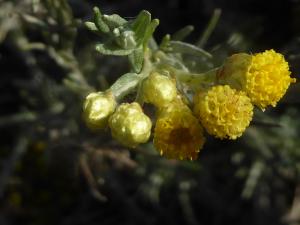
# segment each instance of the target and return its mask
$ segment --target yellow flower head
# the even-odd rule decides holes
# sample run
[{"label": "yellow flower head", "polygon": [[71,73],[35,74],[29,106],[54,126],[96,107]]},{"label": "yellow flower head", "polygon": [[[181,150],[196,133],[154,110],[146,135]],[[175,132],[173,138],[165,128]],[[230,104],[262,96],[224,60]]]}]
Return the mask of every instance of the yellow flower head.
[{"label": "yellow flower head", "polygon": [[253,103],[262,109],[263,109],[269,105],[275,107],[277,103],[283,96],[286,92],[290,84],[295,82],[297,80],[290,77],[290,73],[288,64],[285,60],[283,55],[275,52],[274,50],[267,50],[267,51],[253,55],[254,56],[243,53],[234,55],[228,58],[221,70],[219,72],[218,77],[221,82],[229,85],[237,89],[245,91]]},{"label": "yellow flower head", "polygon": [[106,126],[108,121],[108,117],[112,114],[115,109],[116,105],[116,102],[112,93],[110,92],[99,92],[95,93],[92,93],[87,96],[84,102],[83,107],[83,119],[85,120],[86,124],[89,128],[93,130],[102,129]]},{"label": "yellow flower head", "polygon": [[220,86],[215,86],[205,92],[200,92],[195,95],[194,102],[195,106],[194,110],[195,114],[199,119],[202,124],[209,134],[213,135],[221,139],[227,138],[231,139],[235,139],[238,137],[240,137],[247,127],[252,119],[253,113],[253,106],[250,100],[245,93],[231,88],[227,85],[223,86],[219,85]]},{"label": "yellow flower head", "polygon": [[152,124],[148,116],[144,114],[142,109],[138,103],[135,102],[130,104],[128,103],[124,103],[119,106],[109,120],[109,125],[111,129],[112,136],[117,140],[124,145],[128,147],[136,147],[138,144],[147,142],[150,136]]},{"label": "yellow flower head", "polygon": [[183,103],[179,101],[174,101],[169,104],[165,107],[160,110],[156,123],[154,134],[154,145],[161,155],[165,155],[167,158],[180,159],[180,160],[187,159],[193,160],[197,158],[198,153],[203,146],[205,140],[202,129],[199,123],[192,113],[190,109]]},{"label": "yellow flower head", "polygon": [[143,95],[145,102],[151,103],[155,105],[155,106],[159,108],[163,107],[167,104],[172,101],[176,98],[177,94],[176,84],[175,81],[166,76],[160,74],[156,72],[152,72],[149,76],[143,83]]}]

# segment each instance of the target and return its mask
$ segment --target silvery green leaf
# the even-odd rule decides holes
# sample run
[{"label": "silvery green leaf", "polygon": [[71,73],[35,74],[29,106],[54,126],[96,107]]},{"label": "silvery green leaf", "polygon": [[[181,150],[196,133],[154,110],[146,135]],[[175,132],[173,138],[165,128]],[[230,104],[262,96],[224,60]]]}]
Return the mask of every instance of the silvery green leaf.
[{"label": "silvery green leaf", "polygon": [[134,70],[134,72],[139,73],[141,71],[143,64],[144,59],[143,48],[141,47],[139,48],[134,50],[128,57],[129,57],[129,61],[132,66],[132,67]]},{"label": "silvery green leaf", "polygon": [[160,44],[160,46],[159,46],[161,50],[165,50],[170,46],[170,42],[171,36],[168,34],[164,36]]},{"label": "silvery green leaf", "polygon": [[144,10],[143,11],[142,10],[134,21],[132,25],[132,29],[135,33],[138,44],[140,44],[143,42],[145,34],[149,24],[150,24],[151,20],[151,15],[148,11]]},{"label": "silvery green leaf", "polygon": [[193,55],[196,56],[208,58],[212,58],[212,55],[208,52],[194,45],[179,41],[170,41],[170,46],[172,50],[170,51],[175,52],[185,54]]},{"label": "silvery green leaf", "polygon": [[28,14],[20,14],[25,21],[29,23],[43,27],[45,27],[48,25],[45,22],[36,17],[32,16]]},{"label": "silvery green leaf", "polygon": [[93,32],[97,32],[98,30],[98,29],[95,24],[95,23],[87,21],[87,22],[84,23],[87,29]]},{"label": "silvery green leaf", "polygon": [[153,19],[155,20],[152,20],[150,24],[148,26],[144,36],[143,45],[147,45],[154,32],[156,28],[159,24],[159,20],[157,19]]},{"label": "silvery green leaf", "polygon": [[215,28],[220,18],[221,14],[221,9],[215,9],[212,16],[203,33],[199,39],[196,43],[196,46],[201,47],[202,47],[206,44],[208,40]]},{"label": "silvery green leaf", "polygon": [[103,21],[103,17],[101,13],[99,8],[98,7],[94,7],[93,9],[94,13],[94,21],[97,28],[104,33],[108,33],[110,30],[107,24]]},{"label": "silvery green leaf", "polygon": [[188,26],[186,26],[179,30],[175,33],[172,36],[172,40],[176,41],[180,41],[184,40],[187,36],[191,34],[191,33],[194,29],[194,27],[190,25]]},{"label": "silvery green leaf", "polygon": [[118,15],[117,14],[114,14],[110,15],[103,15],[102,19],[103,19],[104,22],[108,25],[111,30],[113,30],[113,29],[124,25],[128,22],[127,21]]},{"label": "silvery green leaf", "polygon": [[112,43],[103,43],[105,44],[100,43],[98,44],[96,44],[96,48],[95,49],[102,54],[107,55],[124,56],[131,54],[134,50],[135,49],[120,49],[120,47]]},{"label": "silvery green leaf", "polygon": [[124,49],[135,49],[137,45],[134,32],[130,30],[124,30],[117,36],[115,40],[116,40],[117,44]]},{"label": "silvery green leaf", "polygon": [[110,88],[112,92],[117,99],[121,99],[122,98],[131,92],[134,91],[138,84],[141,78],[142,77],[135,73],[128,73],[123,75],[122,75]]}]

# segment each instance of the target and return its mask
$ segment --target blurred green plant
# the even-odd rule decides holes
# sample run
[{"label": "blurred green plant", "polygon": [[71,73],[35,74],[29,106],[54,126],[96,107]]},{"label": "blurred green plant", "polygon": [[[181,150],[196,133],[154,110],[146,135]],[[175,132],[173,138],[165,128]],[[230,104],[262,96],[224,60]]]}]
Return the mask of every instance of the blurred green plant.
[{"label": "blurred green plant", "polygon": [[[228,141],[209,140],[199,160],[193,162],[170,160],[160,157],[151,144],[140,146],[134,151],[119,147],[105,132],[96,134],[89,132],[81,122],[81,103],[87,94],[96,90],[105,90],[118,74],[126,73],[127,65],[118,55],[126,56],[129,61],[130,73],[113,86],[120,93],[119,98],[124,98],[124,82],[133,79],[126,91],[136,85],[135,78],[145,67],[143,59],[148,46],[175,57],[167,63],[180,70],[188,69],[194,73],[200,73],[221,65],[225,58],[233,52],[247,51],[254,46],[243,34],[235,32],[223,43],[210,47],[206,44],[221,13],[217,10],[195,46],[182,41],[194,29],[189,25],[172,35],[166,35],[158,46],[151,36],[159,21],[151,19],[149,12],[143,11],[135,18],[127,21],[114,14],[106,16],[95,8],[93,22],[85,24],[101,38],[94,41],[83,29],[84,23],[73,15],[67,0],[16,0],[12,1],[0,1],[0,38],[1,48],[8,48],[12,53],[12,65],[25,64],[26,71],[10,65],[18,73],[13,75],[3,69],[1,78],[10,77],[13,87],[20,99],[18,109],[0,116],[0,128],[3,134],[10,134],[12,144],[8,142],[0,145],[0,172],[1,222],[7,220],[17,222],[25,218],[29,224],[52,224],[58,221],[62,224],[95,224],[95,220],[104,224],[118,223],[131,224],[136,222],[150,224],[157,218],[175,224],[179,221],[185,224],[211,223],[222,224],[226,221],[242,221],[246,224],[274,223],[274,217],[269,216],[277,213],[284,223],[293,224],[299,220],[299,149],[299,135],[300,125],[297,120],[299,116],[298,101],[288,102],[300,93],[298,83],[291,88],[292,96],[287,96],[276,111],[255,112],[253,122],[242,138],[233,143]],[[90,200],[90,195],[102,203],[96,204]],[[98,52],[111,55],[107,58],[100,56]],[[139,38],[131,36],[133,31],[138,33]],[[80,178],[84,178],[85,184],[80,183]],[[126,220],[121,212],[122,209],[126,214]],[[129,94],[128,99],[136,99]],[[4,105],[0,108],[10,108]]]}]

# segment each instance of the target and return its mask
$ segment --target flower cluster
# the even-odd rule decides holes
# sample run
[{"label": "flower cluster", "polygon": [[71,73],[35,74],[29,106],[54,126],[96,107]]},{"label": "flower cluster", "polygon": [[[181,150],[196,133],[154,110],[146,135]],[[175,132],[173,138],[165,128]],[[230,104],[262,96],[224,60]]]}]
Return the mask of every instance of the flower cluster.
[{"label": "flower cluster", "polygon": [[[275,106],[284,95],[290,84],[295,82],[296,78],[291,78],[288,64],[280,53],[270,50],[252,55],[244,53],[235,54],[227,58],[222,66],[203,73],[193,73],[196,64],[203,68],[202,62],[212,59],[212,55],[194,45],[179,41],[180,37],[186,36],[185,32],[189,32],[189,29],[180,30],[172,41],[170,35],[166,35],[159,46],[151,35],[158,24],[158,19],[151,20],[150,12],[143,11],[133,20],[128,21],[116,15],[103,15],[98,8],[94,8],[94,22],[86,22],[87,27],[92,31],[103,36],[106,42],[96,45],[96,50],[103,54],[127,57],[131,66],[131,72],[125,74],[118,79],[107,91],[92,93],[86,97],[83,108],[83,115],[87,126],[93,130],[102,129],[109,126],[113,138],[128,147],[135,148],[140,144],[148,141],[151,136],[152,126],[154,131],[153,142],[159,154],[171,159],[196,159],[205,142],[205,133],[220,139],[235,139],[241,136],[250,124],[255,106],[263,110],[269,106]],[[156,118],[150,119],[143,110],[144,102],[154,106],[156,110]],[[185,61],[184,53],[207,59],[191,62]],[[128,103],[121,102],[125,96],[133,93],[137,94],[134,102]]]},{"label": "flower cluster", "polygon": [[[200,123],[191,110],[186,104],[183,97],[178,92],[175,80],[167,76],[162,75],[158,72],[154,71],[145,79],[141,82],[142,99],[146,102],[154,105],[157,109],[157,118],[154,130],[154,145],[161,155],[165,155],[167,158],[186,159],[192,160],[197,158],[198,153],[202,147],[205,141],[204,133]],[[103,128],[107,121],[111,130],[112,136],[122,144],[128,147],[134,148],[140,144],[147,142],[150,136],[152,124],[150,119],[143,111],[140,104],[136,102],[130,103],[123,103],[116,107],[116,100],[112,98],[111,91],[104,93],[92,93],[87,96],[84,104],[83,113],[86,123],[91,128]]]},{"label": "flower cluster", "polygon": [[[296,80],[291,78],[288,66],[282,55],[272,50],[263,53],[259,53],[252,56],[244,53],[234,55],[228,58],[222,67],[217,69],[212,79],[201,79],[206,82],[210,81],[210,85],[198,86],[193,97],[193,104],[188,104],[186,97],[178,88],[178,83],[183,85],[187,79],[189,84],[199,82],[198,78],[182,79],[182,74],[176,77],[176,69],[164,74],[155,70],[139,80],[139,89],[142,101],[154,105],[157,110],[157,116],[154,128],[154,145],[158,152],[168,158],[192,160],[196,159],[205,142],[204,131],[220,139],[236,139],[242,135],[252,120],[254,105],[262,109],[270,105],[274,106],[284,94],[289,85]],[[151,135],[152,122],[144,112],[140,104],[136,102],[130,103],[123,103],[118,106],[112,90],[102,93],[101,92],[89,94],[86,98],[84,105],[84,118],[89,128],[96,129],[103,128],[108,124],[111,130],[112,136],[121,143],[126,146],[134,148],[140,144],[147,142]],[[200,76],[205,77],[206,73]]]}]

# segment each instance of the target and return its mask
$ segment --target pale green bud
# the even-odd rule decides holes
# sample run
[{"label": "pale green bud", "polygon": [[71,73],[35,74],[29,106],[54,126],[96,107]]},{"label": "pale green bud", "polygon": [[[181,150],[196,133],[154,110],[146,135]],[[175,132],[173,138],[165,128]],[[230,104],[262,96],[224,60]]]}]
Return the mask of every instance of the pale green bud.
[{"label": "pale green bud", "polygon": [[119,106],[109,120],[109,125],[111,129],[112,136],[121,143],[126,146],[131,147],[136,147],[138,144],[147,142],[150,136],[151,132],[152,123],[148,116],[145,115],[140,105],[134,102],[130,104],[128,103],[124,103]]},{"label": "pale green bud", "polygon": [[175,99],[176,99],[177,93],[176,85],[175,81],[166,76],[162,75],[157,72],[152,72],[149,76],[143,83],[143,95],[145,102],[151,103],[157,107],[160,108],[171,102]]},{"label": "pale green bud", "polygon": [[102,129],[106,127],[107,125],[109,116],[114,112],[116,106],[116,102],[112,93],[110,91],[108,92],[98,92],[89,94],[86,98],[83,105],[83,117],[88,127],[93,130]]}]

